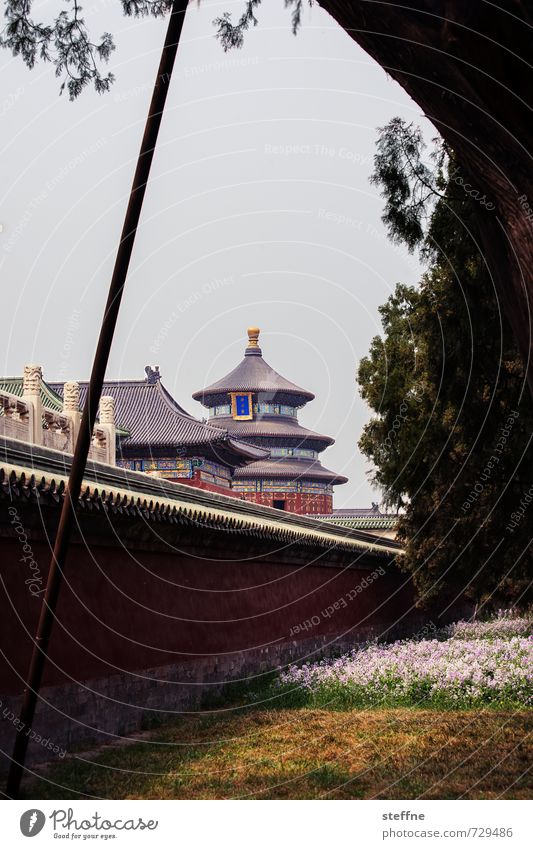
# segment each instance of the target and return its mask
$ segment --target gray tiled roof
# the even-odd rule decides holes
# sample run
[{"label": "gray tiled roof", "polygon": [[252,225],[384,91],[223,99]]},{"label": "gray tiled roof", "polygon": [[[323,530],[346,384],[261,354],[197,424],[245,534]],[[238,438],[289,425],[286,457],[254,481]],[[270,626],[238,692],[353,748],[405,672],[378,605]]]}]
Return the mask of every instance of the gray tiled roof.
[{"label": "gray tiled roof", "polygon": [[[113,380],[104,382],[102,393],[114,397],[116,419],[128,428],[130,436],[121,443],[125,446],[172,447],[183,445],[197,447],[226,443],[247,458],[256,458],[266,455],[264,451],[235,439],[228,434],[226,430],[203,423],[186,412],[172,397],[162,385],[160,381],[150,382],[146,380]],[[84,381],[80,384],[80,403],[84,406],[89,382]],[[63,383],[50,382],[50,386],[59,395],[63,395]]]},{"label": "gray tiled roof", "polygon": [[257,415],[253,420],[235,421],[229,416],[216,417],[217,425],[228,430],[240,438],[250,439],[274,437],[294,439],[298,440],[298,444],[301,448],[309,441],[316,441],[321,443],[324,448],[334,443],[334,439],[310,430],[300,425],[296,419],[287,417],[267,415],[261,416]]},{"label": "gray tiled roof", "polygon": [[301,406],[315,397],[313,393],[303,389],[281,376],[264,361],[258,348],[251,352],[247,350],[244,358],[229,374],[207,387],[194,393],[192,397],[207,406],[214,404],[219,396],[226,396],[230,392],[262,392],[272,394],[272,397],[286,398],[294,406]]},{"label": "gray tiled roof", "polygon": [[391,515],[381,513],[379,506],[376,504],[369,508],[338,508],[333,510],[334,516],[338,518],[365,517],[381,517]]},{"label": "gray tiled roof", "polygon": [[342,475],[338,475],[322,466],[319,460],[309,461],[304,459],[288,457],[272,458],[270,460],[255,462],[243,468],[236,470],[234,476],[235,480],[258,478],[288,478],[292,480],[301,479],[320,481],[337,485],[346,483],[348,479]]},{"label": "gray tiled roof", "polygon": [[394,514],[387,514],[375,513],[368,511],[366,515],[361,515],[361,510],[357,515],[347,516],[337,516],[335,511],[331,514],[318,515],[317,518],[335,526],[358,529],[379,529],[390,530],[395,529],[398,522],[398,516]]}]

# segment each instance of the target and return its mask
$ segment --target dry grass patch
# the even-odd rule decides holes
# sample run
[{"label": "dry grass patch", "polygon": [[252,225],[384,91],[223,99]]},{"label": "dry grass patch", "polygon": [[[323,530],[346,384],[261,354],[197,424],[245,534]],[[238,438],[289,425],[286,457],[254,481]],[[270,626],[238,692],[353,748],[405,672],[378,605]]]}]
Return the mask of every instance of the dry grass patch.
[{"label": "dry grass patch", "polygon": [[420,798],[530,798],[529,766],[531,762],[531,711],[449,711],[397,709],[338,712],[300,708],[275,711],[224,713],[185,717],[173,724],[153,732],[148,740],[123,747],[102,749],[97,758],[78,755],[52,768],[46,776],[25,786],[26,798],[83,798],[88,796],[117,799],[214,799],[237,798],[287,799]]}]

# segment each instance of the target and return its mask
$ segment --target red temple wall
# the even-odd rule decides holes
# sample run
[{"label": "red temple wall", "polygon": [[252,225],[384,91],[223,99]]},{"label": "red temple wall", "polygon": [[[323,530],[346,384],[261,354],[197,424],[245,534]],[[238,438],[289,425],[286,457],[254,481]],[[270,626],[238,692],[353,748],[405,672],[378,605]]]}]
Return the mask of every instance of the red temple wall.
[{"label": "red temple wall", "polygon": [[283,500],[285,502],[284,510],[298,514],[328,514],[332,512],[333,506],[333,496],[330,494],[318,494],[287,492],[282,491],[270,493],[263,492],[241,493],[245,500],[267,506],[274,507],[274,501]]},{"label": "red temple wall", "polygon": [[217,485],[211,482],[201,480],[199,476],[195,476],[194,478],[190,479],[175,478],[176,483],[184,484],[202,490],[214,492],[242,500],[243,494],[229,488]]},{"label": "red temple wall", "polygon": [[[201,655],[243,655],[259,647],[312,636],[336,636],[358,627],[364,630],[386,621],[394,621],[410,608],[412,592],[408,581],[383,559],[351,552],[310,550],[295,554],[294,546],[245,539],[239,551],[228,534],[211,535],[204,527],[192,530],[199,540],[196,552],[181,537],[179,528],[172,530],[171,543],[164,551],[165,526],[135,528],[135,534],[152,532],[157,550],[146,550],[146,546],[120,528],[114,543],[100,516],[101,533],[73,543],[60,598],[44,683],[51,684],[170,664],[177,661],[192,663]],[[21,678],[26,671],[42,595],[33,595],[25,581],[30,573],[20,558],[19,540],[3,537],[0,567],[3,601],[0,622],[0,647],[10,661],[0,661],[0,693],[21,691]],[[320,623],[310,631],[291,636],[291,628],[312,617],[354,588],[366,575],[384,564],[385,571],[371,588],[330,618],[320,617]],[[44,588],[50,555],[47,542],[33,538],[30,545]]]}]

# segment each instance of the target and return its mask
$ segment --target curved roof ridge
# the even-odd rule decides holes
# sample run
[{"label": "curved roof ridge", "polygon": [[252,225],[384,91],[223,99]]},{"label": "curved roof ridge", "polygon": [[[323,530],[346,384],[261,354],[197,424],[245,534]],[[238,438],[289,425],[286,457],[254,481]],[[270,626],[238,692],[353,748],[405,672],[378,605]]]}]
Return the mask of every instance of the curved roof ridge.
[{"label": "curved roof ridge", "polygon": [[[160,379],[151,383],[146,380],[106,380],[103,385],[103,394],[109,392],[115,399],[116,419],[124,422],[129,431],[129,437],[121,442],[125,446],[133,445],[159,447],[187,444],[194,446],[216,445],[225,444],[242,456],[253,461],[261,460],[268,456],[268,452],[243,440],[225,428],[204,422],[185,411],[162,384]],[[80,386],[80,401],[83,405],[89,381],[78,381]],[[64,383],[52,382],[53,391],[57,393],[58,399],[62,398]]]},{"label": "curved roof ridge", "polygon": [[258,416],[251,420],[235,422],[229,417],[219,417],[224,420],[218,426],[227,426],[230,433],[235,436],[246,439],[261,438],[300,439],[302,444],[309,440],[322,442],[327,446],[332,446],[335,442],[334,438],[311,430],[300,424],[297,420],[279,416]]},{"label": "curved roof ridge", "polygon": [[328,482],[335,485],[340,485],[349,481],[344,475],[333,472],[322,465],[319,459],[309,461],[304,458],[290,457],[272,458],[254,463],[235,470],[234,479],[245,479],[249,477],[283,478],[288,477],[299,480],[308,478]]},{"label": "curved roof ridge", "polygon": [[[227,441],[229,437],[227,430],[203,422],[189,414],[181,407],[164,387],[158,386],[159,382],[149,383],[145,380],[129,381],[105,379],[102,394],[109,392],[115,399],[116,420],[124,423],[130,432],[129,438],[123,441],[124,445],[145,445],[159,446],[179,444],[183,442],[191,444],[214,444]],[[89,381],[79,381],[80,389],[80,406],[83,406]],[[61,396],[63,392],[63,383],[52,382],[52,387]]]},{"label": "curved roof ridge", "polygon": [[281,393],[293,396],[299,400],[296,406],[301,406],[315,398],[314,393],[304,389],[283,377],[266,362],[260,354],[253,356],[245,356],[235,368],[223,377],[207,387],[193,393],[192,398],[205,404],[205,400],[210,397],[231,392],[266,392]]},{"label": "curved roof ridge", "polygon": [[147,386],[155,386],[159,387],[159,391],[163,399],[173,411],[186,418],[203,424],[209,428],[227,433],[224,429],[208,423],[203,422],[192,414],[185,410],[175,399],[163,384],[161,380],[159,380],[152,384],[144,381],[142,382]]}]

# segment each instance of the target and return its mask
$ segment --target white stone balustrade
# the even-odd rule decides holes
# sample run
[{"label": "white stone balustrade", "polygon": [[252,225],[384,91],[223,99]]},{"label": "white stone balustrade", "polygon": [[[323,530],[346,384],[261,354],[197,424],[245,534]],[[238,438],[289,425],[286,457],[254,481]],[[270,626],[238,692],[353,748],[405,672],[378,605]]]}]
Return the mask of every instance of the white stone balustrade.
[{"label": "white stone balustrade", "polygon": [[[116,435],[115,412],[115,404],[113,396],[101,396],[100,401],[100,406],[99,425],[94,428],[93,437],[93,447],[95,442],[95,438],[101,439],[100,432],[103,436],[105,444],[104,448],[108,458],[102,461],[115,466],[115,451]],[[109,457],[112,452],[112,459]]]},{"label": "white stone balustrade", "polygon": [[24,366],[23,379],[23,398],[29,406],[29,442],[33,442],[37,444],[41,444],[42,416],[42,406],[40,392],[42,376],[42,370],[40,366],[36,364],[29,364]]},{"label": "white stone balustrade", "polygon": [[0,435],[22,440],[25,441],[30,441],[30,433],[32,429],[31,419],[32,413],[31,407],[19,397],[0,390]]},{"label": "white stone balustrade", "polygon": [[[0,389],[0,436],[12,438],[36,445],[41,445],[70,454],[73,453],[81,423],[80,402],[80,391],[78,382],[65,382],[64,387],[63,409],[61,413],[44,407],[41,400],[41,389],[42,373],[41,367],[35,364],[28,364],[24,369],[22,398]],[[114,399],[110,396],[102,396],[100,403],[100,423],[95,425],[89,455],[90,459],[112,465],[116,464],[115,448],[116,438],[116,430],[114,414]]]}]

